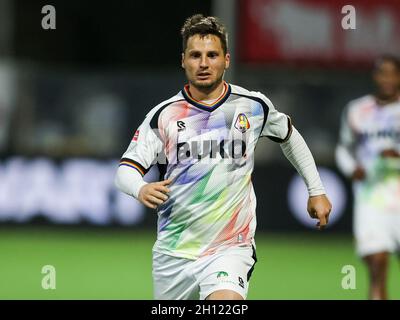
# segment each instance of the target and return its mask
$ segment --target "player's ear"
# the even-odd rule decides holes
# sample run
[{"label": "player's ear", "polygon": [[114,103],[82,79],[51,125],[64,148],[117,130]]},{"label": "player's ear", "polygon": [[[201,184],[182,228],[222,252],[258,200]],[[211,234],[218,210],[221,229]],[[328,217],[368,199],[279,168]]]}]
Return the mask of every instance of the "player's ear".
[{"label": "player's ear", "polygon": [[184,64],[184,54],[182,51],[181,58],[181,66],[184,70],[185,69]]},{"label": "player's ear", "polygon": [[228,52],[225,56],[225,70],[227,70],[229,68],[230,64],[230,55]]}]

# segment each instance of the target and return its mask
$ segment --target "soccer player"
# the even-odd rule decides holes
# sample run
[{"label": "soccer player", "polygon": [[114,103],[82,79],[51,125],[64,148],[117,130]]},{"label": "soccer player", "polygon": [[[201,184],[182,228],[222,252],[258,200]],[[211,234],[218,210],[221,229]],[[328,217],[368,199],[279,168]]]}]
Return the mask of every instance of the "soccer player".
[{"label": "soccer player", "polygon": [[[116,185],[124,192],[134,197],[149,208],[158,209],[158,237],[153,249],[153,278],[155,299],[246,299],[249,281],[256,261],[254,234],[256,226],[256,199],[251,180],[254,162],[254,150],[259,137],[267,137],[280,144],[284,153],[303,177],[309,191],[308,210],[311,217],[319,220],[318,227],[323,228],[328,222],[331,205],[326,195],[310,151],[288,116],[277,111],[269,99],[259,92],[250,91],[224,81],[223,76],[230,62],[226,29],[217,18],[194,15],[186,20],[181,31],[183,40],[182,67],[185,71],[188,82],[180,92],[158,105],[150,111],[136,132],[127,150],[122,157],[116,176]],[[146,183],[142,177],[155,162],[161,172],[160,182]]]},{"label": "soccer player", "polygon": [[389,258],[389,253],[400,250],[400,94],[399,90],[400,82],[400,60],[393,56],[382,56],[376,61],[373,73],[373,79],[376,86],[375,93],[364,96],[350,102],[343,112],[339,141],[336,151],[336,157],[338,166],[344,174],[353,180],[354,202],[353,228],[355,236],[357,253],[361,256],[367,265],[370,279],[369,299],[387,299],[386,282]]}]

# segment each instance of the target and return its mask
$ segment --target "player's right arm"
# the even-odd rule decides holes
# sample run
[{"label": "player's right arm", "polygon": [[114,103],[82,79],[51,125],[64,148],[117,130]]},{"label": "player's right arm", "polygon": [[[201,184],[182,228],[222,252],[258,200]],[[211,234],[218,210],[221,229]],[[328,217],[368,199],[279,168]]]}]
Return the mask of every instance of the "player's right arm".
[{"label": "player's right arm", "polygon": [[339,136],[339,141],[335,151],[335,155],[336,161],[338,167],[344,175],[354,180],[363,180],[366,174],[364,169],[357,161],[355,154],[356,134],[354,130],[350,125],[349,112],[350,107],[348,105],[342,113],[341,120]]},{"label": "player's right arm", "polygon": [[150,183],[145,182],[143,178],[157,158],[158,154],[162,152],[163,146],[160,136],[151,126],[152,112],[145,119],[136,132],[128,148],[122,157],[115,178],[115,185],[123,192],[134,197],[147,207],[154,209],[168,199],[168,195],[169,191],[168,186],[172,181],[166,180],[158,182]]}]

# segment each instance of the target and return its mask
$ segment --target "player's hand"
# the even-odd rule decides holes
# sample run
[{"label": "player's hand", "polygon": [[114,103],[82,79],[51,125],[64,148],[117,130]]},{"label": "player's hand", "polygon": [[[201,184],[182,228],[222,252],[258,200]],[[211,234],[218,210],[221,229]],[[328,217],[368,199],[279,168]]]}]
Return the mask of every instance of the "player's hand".
[{"label": "player's hand", "polygon": [[365,170],[361,166],[357,166],[352,175],[352,179],[355,180],[364,180],[366,178],[366,174]]},{"label": "player's hand", "polygon": [[319,219],[319,221],[316,225],[321,231],[327,224],[329,220],[329,216],[332,208],[332,206],[329,200],[326,195],[319,195],[317,196],[310,196],[308,200],[307,209],[309,214],[311,218],[315,219]]},{"label": "player's hand", "polygon": [[168,194],[170,190],[167,186],[173,181],[170,179],[163,181],[145,184],[139,191],[138,200],[147,207],[152,209],[156,209],[158,205],[163,204],[168,198]]},{"label": "player's hand", "polygon": [[386,149],[381,152],[381,156],[387,158],[398,158],[400,157],[400,153],[397,151],[393,149]]}]

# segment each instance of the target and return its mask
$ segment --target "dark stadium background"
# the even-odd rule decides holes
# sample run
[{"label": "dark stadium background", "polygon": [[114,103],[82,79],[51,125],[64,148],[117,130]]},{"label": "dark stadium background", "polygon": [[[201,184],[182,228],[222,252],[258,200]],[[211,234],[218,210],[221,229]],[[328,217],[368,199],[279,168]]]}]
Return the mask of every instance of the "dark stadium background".
[{"label": "dark stadium background", "polygon": [[[291,115],[295,125],[304,136],[315,157],[334,207],[331,227],[321,233],[308,223],[303,186],[296,183],[298,176],[275,143],[263,139],[257,147],[255,171],[253,177],[258,202],[256,239],[258,260],[249,292],[249,299],[365,299],[367,283],[365,268],[355,254],[352,233],[352,207],[351,186],[337,170],[334,158],[341,112],[348,101],[371,91],[370,69],[374,60],[380,53],[400,53],[400,4],[395,1],[351,1],[357,10],[357,30],[341,29],[341,9],[345,1],[288,0],[114,1],[42,1],[0,0],[0,299],[152,299],[151,248],[156,236],[156,215],[114,189],[113,178],[118,161],[145,115],[155,105],[173,95],[186,83],[180,65],[181,42],[179,31],[185,18],[196,13],[218,15],[228,27],[233,65],[225,77],[230,82],[265,93],[278,109]],[[44,30],[41,26],[43,5],[53,5],[56,10],[56,30]],[[56,289],[44,290],[41,285],[44,265],[53,265],[56,271]],[[342,267],[353,265],[357,273],[355,289],[342,289]],[[389,287],[391,298],[400,298],[398,265],[394,263],[390,271]],[[158,175],[152,171],[146,178],[153,179]],[[329,27],[330,32],[317,31]]]}]

